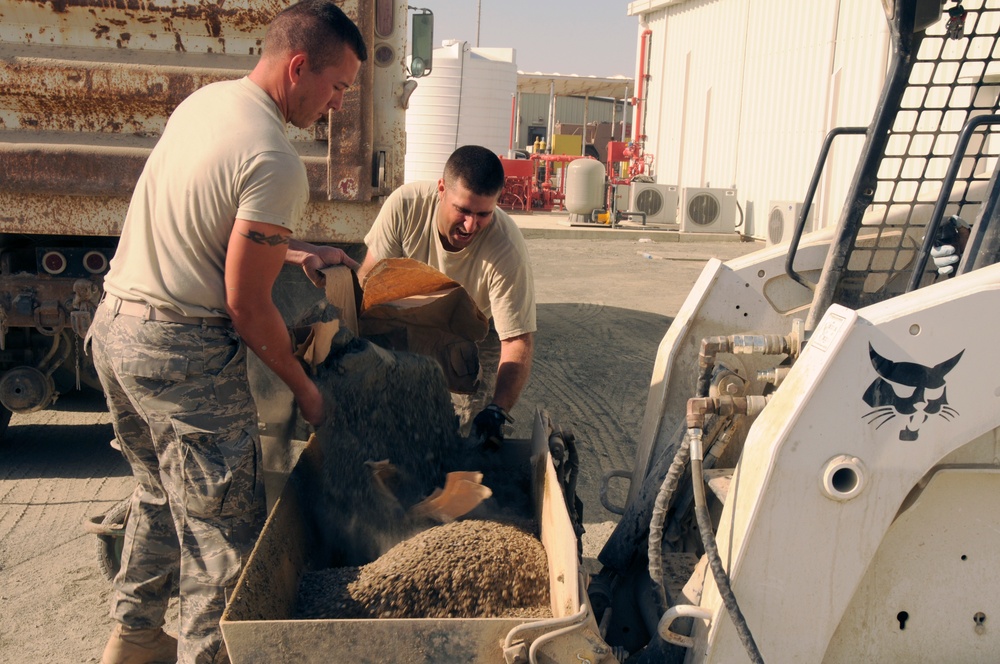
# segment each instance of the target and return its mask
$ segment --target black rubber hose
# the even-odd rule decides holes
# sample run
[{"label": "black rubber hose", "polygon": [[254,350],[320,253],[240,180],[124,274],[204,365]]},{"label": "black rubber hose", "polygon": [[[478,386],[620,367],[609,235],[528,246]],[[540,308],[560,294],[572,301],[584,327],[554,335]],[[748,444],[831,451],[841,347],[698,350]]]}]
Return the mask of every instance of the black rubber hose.
[{"label": "black rubber hose", "polygon": [[[708,561],[721,597],[740,638],[752,662],[756,664],[763,664],[763,660],[731,588],[730,581],[720,559],[708,508],[703,477],[702,455],[700,449],[690,458],[695,503],[695,513],[702,541]],[[700,439],[696,446],[700,448]]]}]

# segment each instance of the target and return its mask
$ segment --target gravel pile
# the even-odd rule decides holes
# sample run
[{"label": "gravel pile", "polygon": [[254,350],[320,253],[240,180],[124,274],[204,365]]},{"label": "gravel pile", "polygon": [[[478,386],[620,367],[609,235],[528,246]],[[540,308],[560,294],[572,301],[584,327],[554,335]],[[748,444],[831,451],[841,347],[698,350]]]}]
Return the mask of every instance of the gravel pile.
[{"label": "gravel pile", "polygon": [[465,520],[430,528],[400,543],[372,562],[360,567],[339,567],[307,573],[300,583],[296,619],[403,618],[474,618],[497,617],[537,618],[550,617],[548,576],[545,550],[539,540],[524,527],[492,521]]}]

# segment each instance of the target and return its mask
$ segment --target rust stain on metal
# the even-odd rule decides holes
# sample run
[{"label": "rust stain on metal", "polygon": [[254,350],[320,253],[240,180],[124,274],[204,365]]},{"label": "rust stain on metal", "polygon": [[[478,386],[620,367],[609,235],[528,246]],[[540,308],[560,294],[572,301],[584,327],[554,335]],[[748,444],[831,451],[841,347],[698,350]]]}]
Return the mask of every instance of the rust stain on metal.
[{"label": "rust stain on metal", "polygon": [[266,26],[277,13],[286,6],[286,3],[276,0],[258,3],[252,8],[227,5],[223,2],[213,3],[188,3],[171,6],[158,5],[154,2],[134,0],[49,0],[49,4],[55,13],[66,13],[75,8],[100,11],[141,12],[153,15],[159,15],[204,22],[207,34],[216,38],[222,34],[224,25],[229,25],[239,30],[248,31],[258,27]]},{"label": "rust stain on metal", "polygon": [[128,198],[112,197],[39,194],[20,194],[0,190],[0,232],[8,233],[116,236],[120,234],[122,223],[126,215],[129,202]]},{"label": "rust stain on metal", "polygon": [[346,199],[353,199],[357,196],[359,188],[359,184],[357,180],[353,178],[344,178],[339,181],[337,185],[337,189],[340,194],[340,196]]},{"label": "rust stain on metal", "polygon": [[140,149],[122,150],[107,150],[81,148],[77,146],[47,146],[43,148],[8,149],[4,153],[4,158],[0,163],[0,178],[3,182],[3,189],[12,192],[55,195],[62,194],[129,197],[148,157],[148,151]]},{"label": "rust stain on metal", "polygon": [[158,134],[164,121],[178,104],[195,90],[209,83],[235,77],[239,74],[222,71],[170,69],[136,65],[59,62],[42,63],[28,59],[0,60],[0,88],[8,108],[18,114],[22,127],[51,131],[87,131],[132,133],[140,136]]}]

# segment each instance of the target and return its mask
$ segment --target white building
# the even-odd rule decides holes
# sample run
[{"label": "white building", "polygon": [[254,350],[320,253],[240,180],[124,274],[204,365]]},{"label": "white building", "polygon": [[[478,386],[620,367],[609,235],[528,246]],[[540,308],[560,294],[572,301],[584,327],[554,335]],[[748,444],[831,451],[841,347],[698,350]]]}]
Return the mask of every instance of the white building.
[{"label": "white building", "polygon": [[[887,67],[890,44],[887,23],[879,0],[639,0],[629,3],[628,14],[638,18],[639,30],[636,64],[636,87],[643,104],[635,109],[634,132],[645,136],[645,151],[654,156],[653,171],[657,183],[689,187],[736,188],[738,205],[736,223],[744,219],[740,232],[763,239],[771,201],[802,201],[826,133],[837,126],[868,126],[877,103]],[[836,224],[864,138],[859,136],[837,138],[812,207],[817,226]]]}]

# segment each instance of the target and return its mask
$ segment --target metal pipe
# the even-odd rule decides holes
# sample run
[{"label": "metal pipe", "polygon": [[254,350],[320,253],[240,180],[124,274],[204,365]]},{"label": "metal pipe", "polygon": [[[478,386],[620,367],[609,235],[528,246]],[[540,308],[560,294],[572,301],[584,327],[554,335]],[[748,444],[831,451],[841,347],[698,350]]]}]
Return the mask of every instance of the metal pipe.
[{"label": "metal pipe", "polygon": [[511,94],[511,114],[508,152],[507,157],[511,160],[514,156],[513,152],[514,146],[515,129],[516,107],[516,94]]},{"label": "metal pipe", "polygon": [[794,355],[795,345],[795,340],[792,335],[736,335],[707,337],[702,340],[699,352],[699,373],[697,381],[696,396],[707,398],[715,365],[715,360],[718,353],[725,352],[735,354],[761,354],[766,355],[787,354]]},{"label": "metal pipe", "polygon": [[528,656],[530,664],[537,664],[537,650],[547,642],[558,637],[578,630],[586,626],[590,615],[588,602],[585,589],[585,581],[582,571],[578,573],[578,581],[580,609],[574,614],[560,618],[541,620],[523,624],[516,626],[510,630],[505,638],[503,649],[507,651],[513,646],[514,638],[521,633],[554,627],[559,627],[551,632],[543,634],[534,640],[528,650]]},{"label": "metal pipe", "polygon": [[[55,369],[62,364],[68,356],[68,350],[69,344],[67,339],[65,330],[60,330],[60,332],[52,336],[52,344],[44,357],[37,363],[36,368],[47,376],[51,376]],[[50,366],[50,364],[61,347],[66,347],[58,361],[54,365]]]},{"label": "metal pipe", "polygon": [[700,432],[705,423],[706,415],[713,414],[729,417],[736,415],[744,415],[753,417],[759,414],[770,400],[771,396],[752,395],[741,397],[736,397],[725,395],[718,397],[696,397],[688,400],[687,405],[686,421],[689,429],[696,429]]},{"label": "metal pipe", "polygon": [[538,664],[537,653],[538,649],[547,642],[556,638],[582,629],[587,624],[584,619],[579,622],[568,626],[545,634],[539,637],[533,641],[529,649],[529,660],[530,664]]},{"label": "metal pipe", "polygon": [[633,140],[641,145],[642,141],[645,137],[641,132],[641,122],[643,106],[643,101],[646,90],[645,82],[647,74],[646,69],[646,63],[648,55],[647,51],[649,40],[652,34],[652,29],[645,29],[641,35],[639,73],[637,84],[636,96],[632,102],[635,109],[633,115]]},{"label": "metal pipe", "polygon": [[[585,599],[581,597],[581,608],[574,614],[560,618],[545,619],[522,624],[516,626],[510,630],[505,638],[504,645],[505,650],[511,647],[516,636],[526,632],[540,630],[552,627],[560,627],[568,625],[584,624],[589,613],[589,608]],[[582,577],[579,585],[581,594],[584,592],[584,585]]]},{"label": "metal pipe", "polygon": [[694,639],[689,636],[678,634],[670,630],[673,622],[680,618],[693,618],[711,621],[712,617],[711,612],[698,606],[688,605],[677,605],[669,607],[660,619],[657,632],[661,638],[670,643],[686,648],[694,647]]},{"label": "metal pipe", "polygon": [[[60,335],[63,341],[60,343],[59,354],[44,371],[47,377],[51,377],[56,370],[66,362],[69,358],[72,348],[67,330],[63,330]],[[77,365],[77,380],[76,389],[80,390],[79,367]],[[76,363],[79,364],[79,358]]]},{"label": "metal pipe", "polygon": [[[616,213],[617,217],[626,217],[624,218],[639,217],[641,220],[641,225],[644,226],[646,225],[646,214],[642,212],[625,211]],[[617,218],[613,225],[613,226],[617,226]]]},{"label": "metal pipe", "polygon": [[787,366],[779,366],[770,369],[762,370],[757,372],[757,380],[774,385],[775,387],[780,386],[781,383],[788,374],[791,368]]},{"label": "metal pipe", "polygon": [[785,271],[790,278],[815,292],[816,284],[808,281],[796,272],[793,266],[797,251],[808,215],[826,163],[834,139],[842,135],[865,135],[868,127],[836,127],[829,132],[823,142],[817,162],[798,217],[796,221],[785,262]]},{"label": "metal pipe", "polygon": [[551,152],[551,141],[554,128],[555,107],[556,101],[554,89],[554,80],[550,80],[549,101],[549,106],[546,124],[546,130],[547,132],[545,141],[546,141],[548,148]]},{"label": "metal pipe", "polygon": [[515,114],[516,119],[515,132],[515,145],[520,145],[521,127],[520,104],[522,97],[520,92],[515,92],[516,100],[516,106],[518,110]]}]

